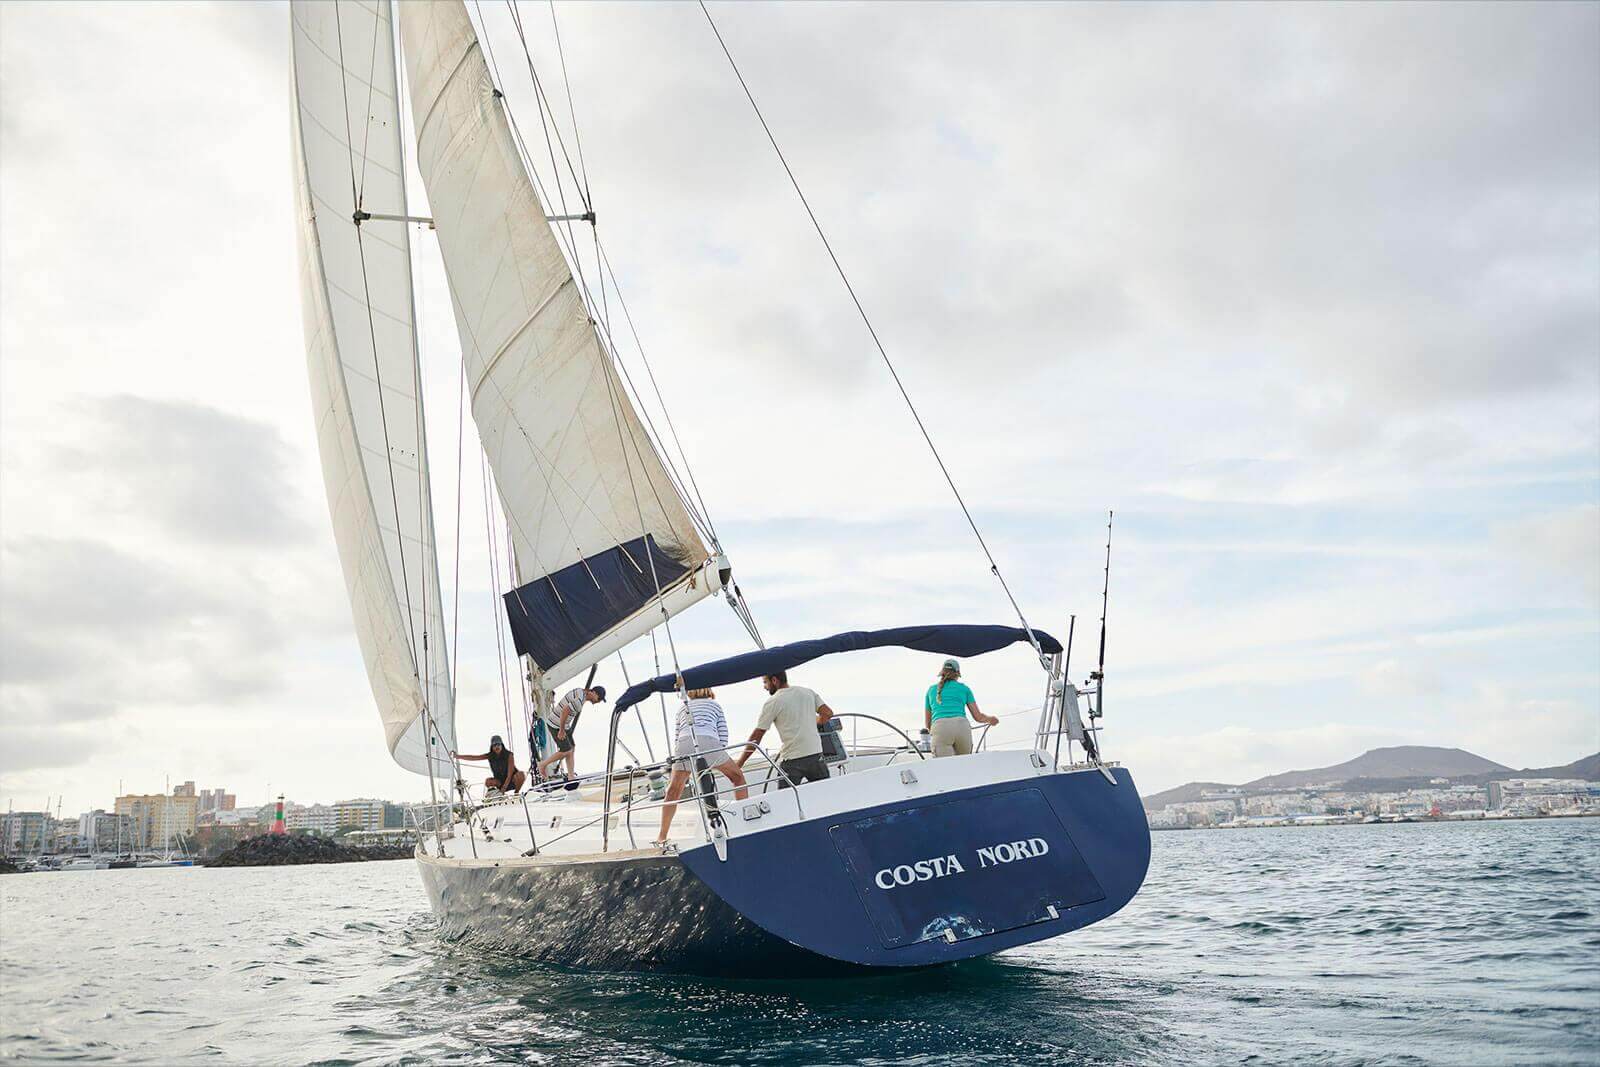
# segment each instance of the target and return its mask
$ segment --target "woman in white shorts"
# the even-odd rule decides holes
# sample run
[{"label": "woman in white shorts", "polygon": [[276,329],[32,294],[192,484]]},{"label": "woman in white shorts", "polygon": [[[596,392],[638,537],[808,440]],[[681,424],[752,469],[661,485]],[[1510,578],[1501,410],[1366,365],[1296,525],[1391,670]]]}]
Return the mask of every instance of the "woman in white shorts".
[{"label": "woman in white shorts", "polygon": [[672,771],[665,796],[660,831],[656,844],[665,843],[680,797],[696,762],[701,760],[712,769],[726,777],[736,788],[734,795],[740,801],[748,798],[743,771],[728,755],[728,728],[723,710],[710,689],[690,689],[678,716],[674,741]]}]

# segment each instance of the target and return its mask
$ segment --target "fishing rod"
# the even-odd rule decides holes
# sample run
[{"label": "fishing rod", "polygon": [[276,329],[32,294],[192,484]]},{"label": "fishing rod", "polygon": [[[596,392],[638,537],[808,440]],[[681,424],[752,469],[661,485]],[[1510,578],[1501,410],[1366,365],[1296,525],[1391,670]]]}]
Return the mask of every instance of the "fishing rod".
[{"label": "fishing rod", "polygon": [[1095,705],[1091,710],[1091,716],[1097,719],[1103,715],[1103,683],[1106,643],[1106,621],[1108,600],[1112,526],[1114,511],[1108,511],[1107,535],[1102,596],[1102,611],[1097,670],[1090,674],[1090,680],[1096,683],[1096,698]]}]

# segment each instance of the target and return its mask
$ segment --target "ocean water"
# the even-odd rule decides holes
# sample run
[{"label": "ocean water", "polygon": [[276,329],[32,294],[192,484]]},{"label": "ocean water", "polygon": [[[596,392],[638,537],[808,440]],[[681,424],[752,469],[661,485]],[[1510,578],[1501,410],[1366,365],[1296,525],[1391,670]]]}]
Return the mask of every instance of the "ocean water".
[{"label": "ocean water", "polygon": [[411,861],[277,869],[165,869],[21,875],[0,878],[0,1060],[248,1063],[1096,1063],[1600,1063],[1600,819],[1158,833],[1146,888],[1119,916],[1074,934],[984,960],[903,976],[820,983],[712,981],[661,976],[572,973],[440,942]]}]

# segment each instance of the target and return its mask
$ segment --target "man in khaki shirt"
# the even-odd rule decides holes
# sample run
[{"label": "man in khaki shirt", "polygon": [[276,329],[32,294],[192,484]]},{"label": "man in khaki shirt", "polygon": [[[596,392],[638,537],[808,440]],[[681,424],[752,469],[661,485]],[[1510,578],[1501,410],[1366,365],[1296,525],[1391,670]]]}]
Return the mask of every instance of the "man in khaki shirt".
[{"label": "man in khaki shirt", "polygon": [[822,757],[823,747],[818,727],[833,717],[833,713],[816,692],[806,687],[789,686],[785,671],[763,677],[763,684],[770,696],[763,706],[757,724],[737,762],[742,767],[768,729],[775,725],[783,745],[778,761],[778,766],[782,774],[778,788],[829,779],[829,771]]}]

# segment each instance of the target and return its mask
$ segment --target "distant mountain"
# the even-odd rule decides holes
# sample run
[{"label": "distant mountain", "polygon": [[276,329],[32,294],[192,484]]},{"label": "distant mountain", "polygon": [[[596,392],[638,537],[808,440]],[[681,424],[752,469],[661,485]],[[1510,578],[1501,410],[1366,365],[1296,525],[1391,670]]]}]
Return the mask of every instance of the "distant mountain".
[{"label": "distant mountain", "polygon": [[[1541,778],[1573,778],[1591,781],[1600,780],[1600,751],[1568,764],[1554,767],[1522,769],[1510,772],[1510,777]],[[1486,781],[1506,775],[1491,774],[1474,776],[1476,780]]]},{"label": "distant mountain", "polygon": [[1458,777],[1511,771],[1508,767],[1457,748],[1443,748],[1427,746],[1397,746],[1371,750],[1349,761],[1328,767],[1287,772],[1258,779],[1246,784],[1247,789],[1293,788],[1329,782],[1341,782],[1356,778]]},{"label": "distant mountain", "polygon": [[1159,793],[1143,797],[1143,805],[1148,810],[1158,810],[1172,803],[1186,803],[1198,801],[1204,792],[1220,789],[1237,788],[1226,784],[1207,782],[1193,782]]},{"label": "distant mountain", "polygon": [[1374,749],[1348,761],[1328,767],[1293,771],[1263,777],[1239,786],[1213,782],[1193,782],[1143,798],[1145,809],[1154,811],[1173,803],[1197,802],[1203,793],[1220,789],[1235,788],[1253,791],[1352,781],[1358,779],[1391,782],[1410,779],[1424,781],[1435,776],[1479,784],[1509,777],[1540,777],[1600,780],[1600,752],[1559,767],[1515,770],[1461,749],[1426,746],[1400,746]]},{"label": "distant mountain", "polygon": [[1600,780],[1600,751],[1566,765],[1533,772],[1526,776],[1533,777],[1577,778],[1589,781]]}]

